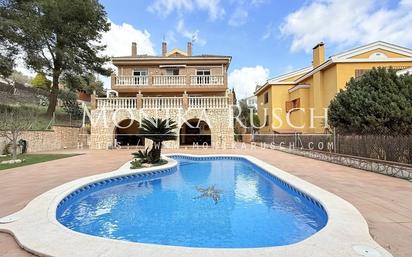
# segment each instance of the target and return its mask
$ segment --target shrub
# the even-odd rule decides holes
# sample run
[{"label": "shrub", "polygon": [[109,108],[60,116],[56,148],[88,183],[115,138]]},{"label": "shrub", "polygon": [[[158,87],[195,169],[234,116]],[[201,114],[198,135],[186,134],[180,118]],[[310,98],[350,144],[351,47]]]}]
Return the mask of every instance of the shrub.
[{"label": "shrub", "polygon": [[151,157],[149,153],[149,148],[146,148],[144,151],[140,150],[136,153],[132,153],[133,156],[141,161],[141,163],[151,163]]},{"label": "shrub", "polygon": [[82,112],[77,101],[77,95],[73,92],[65,90],[60,90],[59,93],[59,99],[62,100],[63,104],[63,108],[66,113],[70,114],[72,118],[76,119],[77,118],[81,118],[82,116]]},{"label": "shrub", "polygon": [[140,160],[136,159],[134,159],[131,163],[131,167],[129,168],[134,169],[138,169],[143,167],[142,162]]},{"label": "shrub", "polygon": [[341,90],[331,102],[328,115],[330,125],[336,128],[338,132],[346,134],[365,134],[398,135],[408,135],[412,134],[412,75],[406,75],[398,76],[393,69],[375,68],[358,79],[352,79],[347,83],[346,90]]}]

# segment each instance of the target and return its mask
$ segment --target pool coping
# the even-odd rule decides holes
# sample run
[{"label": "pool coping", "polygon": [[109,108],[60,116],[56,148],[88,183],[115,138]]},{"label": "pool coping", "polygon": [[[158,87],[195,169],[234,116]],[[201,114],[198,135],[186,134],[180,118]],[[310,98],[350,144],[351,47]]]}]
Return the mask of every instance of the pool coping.
[{"label": "pool coping", "polygon": [[115,171],[78,179],[64,184],[44,193],[33,200],[23,209],[11,215],[0,219],[0,231],[12,234],[20,246],[35,255],[57,257],[86,257],[99,256],[106,257],[129,256],[184,257],[194,256],[198,257],[207,256],[223,257],[236,256],[262,256],[323,257],[359,256],[388,257],[393,256],[374,241],[370,236],[368,226],[364,218],[354,206],[337,196],[256,158],[245,155],[225,154],[199,155],[176,153],[171,153],[166,156],[210,157],[215,156],[244,158],[301,191],[320,203],[326,211],[328,216],[328,221],[325,227],[313,235],[302,241],[291,245],[260,248],[246,248],[242,249],[230,248],[196,248],[137,243],[98,237],[73,231],[60,224],[56,219],[56,209],[62,199],[79,188],[110,178],[163,170],[176,167],[178,163],[174,160],[166,157],[168,163],[164,165],[136,170],[130,170],[128,162]]}]

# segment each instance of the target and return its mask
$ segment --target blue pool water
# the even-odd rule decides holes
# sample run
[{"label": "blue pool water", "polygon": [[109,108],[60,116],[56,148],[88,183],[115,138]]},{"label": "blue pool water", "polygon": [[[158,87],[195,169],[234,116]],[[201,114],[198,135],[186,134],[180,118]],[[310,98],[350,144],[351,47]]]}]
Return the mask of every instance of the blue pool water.
[{"label": "blue pool water", "polygon": [[248,161],[241,158],[197,158],[173,156],[179,163],[178,168],[166,170],[161,173],[107,180],[76,191],[61,202],[57,210],[57,218],[60,223],[75,231],[101,237],[144,243],[193,247],[222,248],[245,248],[279,246],[298,242],[312,235],[324,227],[327,221],[326,213],[320,204]]}]

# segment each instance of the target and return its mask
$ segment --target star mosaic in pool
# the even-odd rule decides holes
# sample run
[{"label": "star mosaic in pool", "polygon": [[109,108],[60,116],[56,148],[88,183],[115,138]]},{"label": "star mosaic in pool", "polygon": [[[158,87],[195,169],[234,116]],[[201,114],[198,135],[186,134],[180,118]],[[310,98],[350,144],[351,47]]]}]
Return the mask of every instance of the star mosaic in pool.
[{"label": "star mosaic in pool", "polygon": [[222,190],[217,189],[216,190],[215,185],[213,185],[206,188],[196,187],[196,189],[200,194],[200,195],[193,198],[194,199],[209,198],[213,199],[214,203],[217,204],[221,197]]}]

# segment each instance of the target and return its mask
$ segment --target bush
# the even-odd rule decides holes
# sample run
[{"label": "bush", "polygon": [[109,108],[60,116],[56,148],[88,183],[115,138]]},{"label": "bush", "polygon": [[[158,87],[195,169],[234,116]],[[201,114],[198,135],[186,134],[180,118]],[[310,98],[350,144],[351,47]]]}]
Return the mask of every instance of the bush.
[{"label": "bush", "polygon": [[134,159],[131,163],[131,165],[130,169],[138,169],[143,167],[142,162],[139,160],[138,159]]},{"label": "bush", "polygon": [[328,115],[329,119],[329,124],[339,132],[345,134],[353,134],[392,135],[408,135],[412,134],[412,75],[406,75],[398,76],[393,69],[375,68],[358,79],[353,78],[347,83],[346,90],[341,90],[331,102]]},{"label": "bush", "polygon": [[133,156],[141,161],[141,163],[151,163],[151,157],[149,153],[149,148],[146,148],[145,151],[140,150],[136,153],[132,153]]},{"label": "bush", "polygon": [[73,92],[65,90],[60,90],[59,93],[59,99],[62,100],[63,104],[63,108],[66,113],[70,114],[73,119],[81,118],[82,116],[82,112],[77,101],[77,95]]}]

